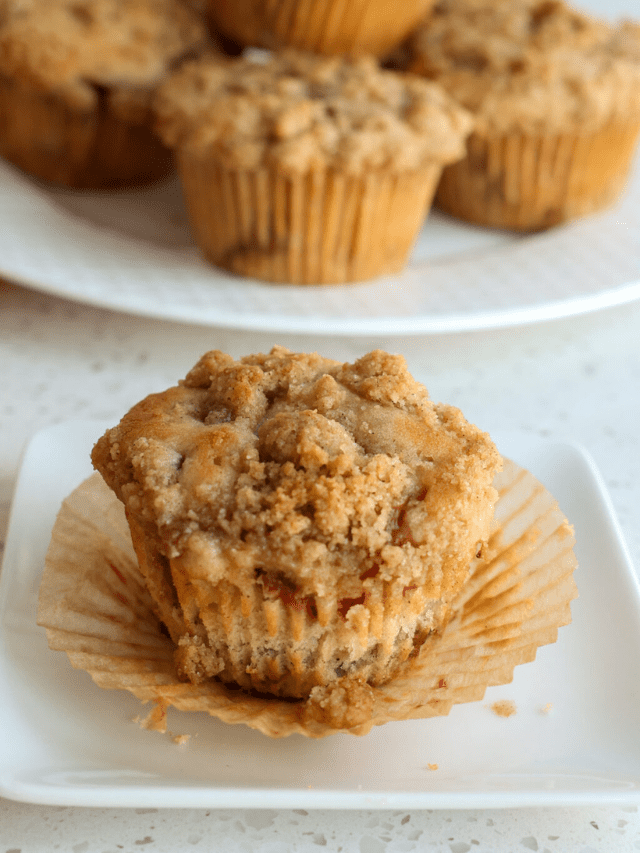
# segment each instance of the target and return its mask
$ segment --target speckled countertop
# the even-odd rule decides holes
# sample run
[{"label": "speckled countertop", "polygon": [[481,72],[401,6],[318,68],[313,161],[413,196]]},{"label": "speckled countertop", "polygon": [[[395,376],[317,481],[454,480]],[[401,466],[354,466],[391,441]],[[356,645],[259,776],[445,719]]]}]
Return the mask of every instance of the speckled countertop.
[{"label": "speckled countertop", "polygon": [[[10,284],[1,284],[0,297],[0,543],[4,538],[21,449],[28,437],[41,428],[70,418],[116,419],[142,396],[176,382],[205,350],[216,346],[238,356],[280,343],[298,350],[316,349],[335,358],[350,360],[377,346],[404,353],[413,372],[426,384],[433,398],[458,405],[468,418],[489,432],[515,430],[535,436],[575,440],[587,448],[601,470],[636,567],[640,566],[640,461],[638,438],[640,418],[640,303],[583,316],[510,330],[400,339],[331,338],[224,331],[132,317],[73,303]],[[529,851],[597,853],[640,850],[640,815],[636,806],[475,811],[383,811],[101,809],[31,805],[0,799],[0,853],[36,853],[53,850],[93,853],[146,850],[159,853],[206,850],[254,853],[327,850],[384,853],[425,850],[446,853]]]}]

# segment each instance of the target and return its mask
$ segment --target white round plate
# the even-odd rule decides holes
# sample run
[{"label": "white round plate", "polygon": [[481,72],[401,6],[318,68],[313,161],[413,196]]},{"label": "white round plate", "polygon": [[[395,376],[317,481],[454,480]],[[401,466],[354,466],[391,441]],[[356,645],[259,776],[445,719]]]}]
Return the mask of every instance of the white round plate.
[{"label": "white round plate", "polygon": [[640,173],[636,174],[616,207],[593,217],[537,235],[520,236],[469,226],[434,212],[428,217],[404,273],[370,282],[340,286],[273,285],[229,275],[203,262],[190,236],[177,180],[173,179],[149,189],[105,194],[52,190],[34,182],[6,164],[0,163],[0,275],[34,288],[85,303],[139,315],[236,329],[345,335],[441,333],[505,327],[588,312],[640,298]]},{"label": "white round plate", "polygon": [[[640,299],[640,169],[636,172],[619,204],[606,212],[542,234],[523,237],[469,226],[435,213],[430,214],[404,272],[398,276],[342,286],[279,286],[233,277],[208,265],[201,259],[187,227],[180,191],[175,179],[147,190],[106,194],[78,193],[44,188],[0,161],[0,275],[37,289],[86,303],[138,315],[235,329],[345,335],[406,335],[500,328],[580,314]],[[637,0],[579,0],[578,5],[588,12],[613,19],[623,16],[637,17]]]}]

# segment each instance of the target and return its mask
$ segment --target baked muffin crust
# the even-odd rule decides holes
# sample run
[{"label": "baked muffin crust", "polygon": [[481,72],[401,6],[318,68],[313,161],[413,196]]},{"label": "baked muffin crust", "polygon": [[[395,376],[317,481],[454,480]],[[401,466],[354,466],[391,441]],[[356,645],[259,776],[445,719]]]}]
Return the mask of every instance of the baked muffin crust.
[{"label": "baked muffin crust", "polygon": [[301,172],[333,167],[348,173],[361,174],[369,170],[415,171],[430,162],[447,163],[461,157],[472,120],[441,89],[415,76],[381,70],[370,56],[352,60],[340,57],[327,58],[290,50],[275,54],[254,51],[236,59],[213,57],[188,63],[161,88],[156,104],[159,131],[167,146],[212,159],[231,169],[255,169],[268,164],[284,171]]},{"label": "baked muffin crust", "polygon": [[637,26],[625,21],[616,27],[576,10],[562,0],[440,0],[429,20],[414,35],[411,41],[412,70],[438,82],[475,116],[477,132],[590,133],[620,118],[625,124],[640,116],[640,33]]},{"label": "baked muffin crust", "polygon": [[[403,358],[376,351],[349,365],[276,347],[267,355],[249,356],[238,361],[218,351],[208,352],[178,386],[138,403],[93,449],[93,463],[127,508],[141,564],[151,564],[160,614],[178,647],[177,666],[184,677],[196,682],[212,676],[272,693],[299,696],[348,675],[373,684],[384,682],[429,633],[445,623],[449,601],[467,577],[469,563],[489,532],[495,495],[491,482],[502,461],[488,436],[466,422],[457,408],[433,404],[424,388],[410,376]],[[239,621],[252,624],[249,640]]]},{"label": "baked muffin crust", "polygon": [[45,93],[51,93],[72,108],[88,112],[95,109],[99,95],[95,87],[104,87],[117,92],[115,108],[131,111],[144,99],[148,110],[149,91],[164,78],[176,60],[206,41],[206,28],[200,17],[175,0],[13,0],[0,0],[0,75]]}]

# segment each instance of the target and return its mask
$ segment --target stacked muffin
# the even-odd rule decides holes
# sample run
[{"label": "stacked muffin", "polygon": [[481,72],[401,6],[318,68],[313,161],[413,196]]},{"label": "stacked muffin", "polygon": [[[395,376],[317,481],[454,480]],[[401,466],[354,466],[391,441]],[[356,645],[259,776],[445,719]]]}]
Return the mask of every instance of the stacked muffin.
[{"label": "stacked muffin", "polygon": [[159,133],[174,150],[194,233],[205,255],[216,264],[240,274],[275,281],[304,283],[357,281],[401,269],[428,210],[443,166],[464,156],[464,141],[471,128],[471,118],[436,85],[417,77],[380,69],[373,58],[326,57],[287,50],[263,56],[254,54],[232,59],[211,56],[188,63],[161,88],[156,103]]},{"label": "stacked muffin", "polygon": [[330,55],[357,55],[368,54],[384,57],[396,48],[412,31],[431,10],[435,0],[404,0],[400,3],[390,3],[386,0],[263,0],[208,0],[208,13],[216,28],[240,44],[259,46],[276,50],[288,47]]},{"label": "stacked muffin", "polygon": [[629,23],[615,27],[580,13],[561,0],[438,0],[405,0],[400,4],[371,0],[119,0],[0,0],[0,154],[36,176],[77,187],[109,187],[152,180],[166,172],[173,149],[195,238],[210,262],[241,275],[290,283],[349,282],[396,272],[403,267],[433,199],[450,214],[485,225],[533,231],[595,211],[613,201],[624,187],[640,127],[640,27]]},{"label": "stacked muffin", "polygon": [[[432,0],[410,0],[389,17],[389,4],[370,1],[353,10],[349,3],[317,3],[303,12],[300,4],[217,4],[176,0],[55,0],[43,6],[36,0],[5,0],[0,7],[0,153],[35,176],[74,187],[112,187],[151,180],[165,173],[170,163],[166,144],[174,149],[195,237],[207,259],[234,272],[273,281],[304,283],[352,281],[398,271],[403,266],[433,198],[443,166],[463,156],[472,121],[439,87],[413,76],[382,70],[372,56],[351,57],[394,49],[426,12]],[[226,57],[204,39],[204,17],[223,29],[223,35],[245,39],[242,45],[267,44],[279,49],[270,57]],[[173,73],[156,98],[158,134],[154,134],[151,106],[160,84]],[[175,69],[188,54],[200,56],[181,71]],[[286,52],[287,44],[312,52]]]},{"label": "stacked muffin", "polygon": [[155,134],[152,102],[157,85],[183,57],[201,49],[208,36],[202,19],[178,0],[0,0],[0,154],[32,175],[51,182],[78,188],[112,188],[157,180],[172,169],[172,155]]},{"label": "stacked muffin", "polygon": [[615,27],[576,11],[562,0],[440,0],[431,19],[412,36],[412,69],[438,82],[474,115],[475,127],[469,141],[467,157],[446,168],[437,193],[437,205],[453,215],[485,225],[522,230],[546,228],[602,208],[617,199],[626,181],[640,130],[640,26],[625,22]]}]

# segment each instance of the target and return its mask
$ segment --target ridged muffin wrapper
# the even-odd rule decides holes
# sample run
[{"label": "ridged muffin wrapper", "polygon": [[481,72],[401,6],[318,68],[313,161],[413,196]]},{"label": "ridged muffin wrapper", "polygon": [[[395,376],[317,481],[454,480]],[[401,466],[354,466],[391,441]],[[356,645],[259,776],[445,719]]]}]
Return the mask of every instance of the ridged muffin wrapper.
[{"label": "ridged muffin wrapper", "polygon": [[214,680],[196,686],[178,680],[174,670],[173,645],[154,616],[152,602],[139,574],[123,509],[97,473],[65,499],[54,527],[40,589],[38,623],[46,628],[50,648],[66,652],[73,667],[87,671],[99,687],[128,690],[143,702],[154,703],[149,719],[153,727],[165,729],[167,708],[205,712],[227,723],[243,723],[273,738],[298,733],[315,739],[339,732],[364,735],[373,727],[390,721],[447,715],[454,704],[481,700],[487,688],[512,682],[514,666],[534,660],[538,647],[556,641],[559,628],[571,622],[570,602],[577,596],[573,531],[551,494],[529,473],[506,459],[504,469],[494,482],[499,493],[492,536],[482,556],[471,565],[470,577],[454,603],[454,614],[441,635],[430,635],[414,658],[405,662],[394,679],[376,688],[354,683],[325,694],[314,691],[307,701],[288,701],[231,689]]},{"label": "ridged muffin wrapper", "polygon": [[443,167],[438,163],[429,164],[419,171],[396,174],[382,170],[360,175],[343,174],[336,169],[320,169],[304,173],[284,172],[275,167],[252,169],[231,169],[178,150],[177,162],[190,222],[196,241],[204,255],[214,264],[242,276],[280,283],[308,284],[359,281],[400,271],[404,266],[431,204]]},{"label": "ridged muffin wrapper", "polygon": [[78,189],[107,189],[145,184],[167,176],[173,169],[172,155],[152,132],[150,119],[145,123],[129,122],[117,115],[103,103],[88,111],[74,108],[53,94],[36,91],[0,76],[0,124],[2,128],[0,139],[0,154],[29,174],[46,181]]},{"label": "ridged muffin wrapper", "polygon": [[467,157],[445,168],[436,193],[435,205],[453,216],[482,225],[522,231],[542,230],[595,212],[613,203],[623,191],[635,153],[640,126],[637,121],[625,123],[621,121],[609,124],[590,134],[567,134],[532,135],[513,133],[485,137],[475,133],[469,138]]},{"label": "ridged muffin wrapper", "polygon": [[275,48],[292,47],[328,55],[343,55],[371,54],[384,57],[399,45],[432,9],[435,0],[405,0],[401,3],[390,3],[386,0],[214,0],[209,0],[208,7],[213,24],[229,37],[241,44]]}]

